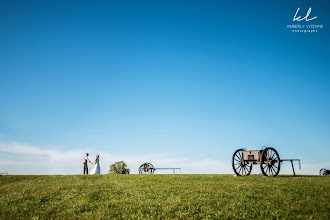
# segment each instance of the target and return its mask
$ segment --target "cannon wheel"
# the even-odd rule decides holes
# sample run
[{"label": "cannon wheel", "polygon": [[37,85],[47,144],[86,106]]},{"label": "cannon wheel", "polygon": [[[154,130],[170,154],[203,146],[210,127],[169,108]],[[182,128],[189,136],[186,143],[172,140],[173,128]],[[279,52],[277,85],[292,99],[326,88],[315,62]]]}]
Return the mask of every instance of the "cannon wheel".
[{"label": "cannon wheel", "polygon": [[268,147],[263,150],[261,157],[260,167],[262,172],[264,176],[276,176],[279,174],[280,168],[280,158],[278,153],[274,148]]},{"label": "cannon wheel", "polygon": [[153,165],[151,163],[147,163],[147,162],[143,164],[139,167],[139,174],[153,174],[155,169]]},{"label": "cannon wheel", "polygon": [[319,173],[321,175],[328,175],[326,174],[327,172],[325,171],[328,171],[324,168],[322,168]]},{"label": "cannon wheel", "polygon": [[252,170],[252,164],[250,164],[245,161],[243,161],[243,155],[242,150],[244,149],[239,149],[235,151],[232,157],[232,166],[234,171],[237,176],[246,176],[250,175],[250,174]]}]

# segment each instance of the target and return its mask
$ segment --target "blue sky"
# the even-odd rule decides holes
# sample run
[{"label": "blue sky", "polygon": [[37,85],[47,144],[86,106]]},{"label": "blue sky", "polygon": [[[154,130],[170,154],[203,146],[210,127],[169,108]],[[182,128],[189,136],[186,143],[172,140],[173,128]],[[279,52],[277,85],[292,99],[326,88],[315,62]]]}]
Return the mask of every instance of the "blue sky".
[{"label": "blue sky", "polygon": [[[233,152],[238,148],[259,149],[263,146],[274,146],[283,158],[301,158],[303,167],[301,174],[316,174],[322,166],[329,166],[330,126],[330,93],[329,38],[330,4],[326,1],[123,1],[0,1],[0,154],[2,158],[0,172],[35,174],[70,173],[81,173],[80,159],[85,151],[89,151],[91,155],[100,154],[104,174],[108,165],[117,160],[125,160],[133,171],[145,161],[161,166],[181,166],[186,173],[232,173],[230,163]],[[312,6],[311,17],[318,16],[315,20],[298,24],[323,24],[324,28],[315,33],[292,33],[286,25],[297,24],[291,20],[299,6],[302,18]],[[67,168],[57,165],[68,164]]]}]

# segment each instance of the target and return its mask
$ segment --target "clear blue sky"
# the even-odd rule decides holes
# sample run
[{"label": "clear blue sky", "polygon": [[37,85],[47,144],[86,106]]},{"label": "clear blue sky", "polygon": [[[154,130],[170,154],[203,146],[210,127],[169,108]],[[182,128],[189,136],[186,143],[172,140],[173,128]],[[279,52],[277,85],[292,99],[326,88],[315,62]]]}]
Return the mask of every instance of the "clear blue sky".
[{"label": "clear blue sky", "polygon": [[[6,1],[0,0],[0,139],[4,142],[14,142],[26,144],[43,149],[56,149],[64,152],[70,149],[89,149],[130,156],[145,154],[166,154],[170,157],[187,157],[189,161],[207,159],[229,161],[234,150],[241,147],[258,149],[265,145],[273,146],[279,151],[282,158],[299,157],[305,164],[328,163],[330,150],[330,33],[330,4],[325,1],[135,1]],[[323,24],[324,28],[317,33],[292,33],[286,26],[294,23],[292,19],[299,6],[302,16],[312,7],[311,17],[318,16],[310,24]],[[13,154],[3,151],[0,155],[14,161]]]}]

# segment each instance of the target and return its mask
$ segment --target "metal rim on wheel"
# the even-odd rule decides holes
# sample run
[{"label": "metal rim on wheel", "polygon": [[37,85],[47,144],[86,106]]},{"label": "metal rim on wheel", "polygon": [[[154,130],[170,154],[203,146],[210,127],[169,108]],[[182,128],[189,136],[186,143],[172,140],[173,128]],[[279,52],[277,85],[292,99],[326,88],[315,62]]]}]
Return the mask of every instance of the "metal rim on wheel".
[{"label": "metal rim on wheel", "polygon": [[147,162],[143,164],[139,167],[139,174],[153,174],[155,169],[154,170],[154,166],[150,163],[147,163]]},{"label": "metal rim on wheel", "polygon": [[278,152],[273,148],[269,147],[264,149],[262,154],[261,157],[260,167],[262,172],[264,176],[276,176],[279,174],[280,168],[280,158]]},{"label": "metal rim on wheel", "polygon": [[232,166],[234,171],[237,176],[246,176],[250,175],[250,174],[252,170],[252,164],[250,164],[247,162],[243,160],[243,149],[239,149],[235,151],[232,157]]}]

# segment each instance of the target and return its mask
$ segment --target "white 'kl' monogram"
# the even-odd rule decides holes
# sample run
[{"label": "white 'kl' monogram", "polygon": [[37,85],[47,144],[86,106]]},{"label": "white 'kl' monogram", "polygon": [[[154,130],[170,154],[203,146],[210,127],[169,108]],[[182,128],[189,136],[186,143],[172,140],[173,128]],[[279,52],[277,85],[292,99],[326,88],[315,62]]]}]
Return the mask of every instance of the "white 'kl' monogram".
[{"label": "white 'kl' monogram", "polygon": [[306,21],[310,21],[316,19],[317,17],[316,15],[315,17],[308,19],[308,18],[311,12],[311,8],[312,10],[311,6],[307,12],[306,16],[303,18],[300,17],[302,16],[296,17],[300,9],[301,8],[298,8],[295,15],[293,19],[293,21],[301,21],[305,19]]}]

